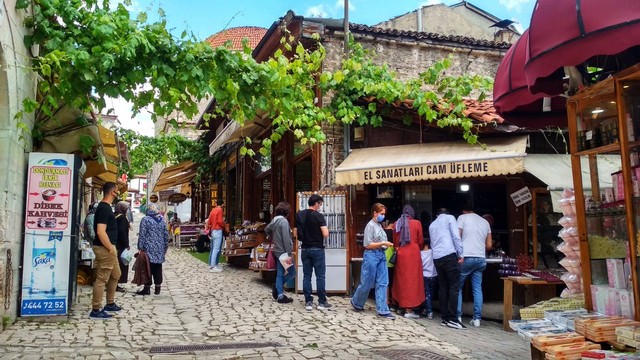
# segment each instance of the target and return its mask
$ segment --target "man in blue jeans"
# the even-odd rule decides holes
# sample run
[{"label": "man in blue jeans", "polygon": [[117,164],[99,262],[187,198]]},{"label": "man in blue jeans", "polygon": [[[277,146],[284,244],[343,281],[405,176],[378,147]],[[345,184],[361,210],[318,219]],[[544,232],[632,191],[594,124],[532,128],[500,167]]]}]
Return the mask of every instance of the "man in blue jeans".
[{"label": "man in blue jeans", "polygon": [[296,214],[294,234],[301,243],[301,257],[303,268],[303,290],[305,298],[305,309],[312,312],[313,306],[312,288],[311,281],[312,273],[315,272],[318,301],[317,309],[322,310],[327,310],[332,307],[327,301],[325,286],[326,280],[326,271],[324,245],[324,238],[329,237],[329,231],[324,216],[318,212],[323,204],[323,198],[316,194],[312,194],[308,200],[308,209],[300,211]]},{"label": "man in blue jeans", "polygon": [[492,247],[492,239],[490,225],[487,220],[476,214],[470,206],[464,206],[462,209],[463,214],[458,217],[457,221],[462,241],[464,261],[462,265],[460,279],[460,287],[457,312],[458,320],[462,315],[462,288],[467,277],[471,277],[471,283],[474,305],[473,317],[470,323],[472,326],[479,327],[480,323],[483,302],[482,283],[483,272],[486,266],[485,252]]}]

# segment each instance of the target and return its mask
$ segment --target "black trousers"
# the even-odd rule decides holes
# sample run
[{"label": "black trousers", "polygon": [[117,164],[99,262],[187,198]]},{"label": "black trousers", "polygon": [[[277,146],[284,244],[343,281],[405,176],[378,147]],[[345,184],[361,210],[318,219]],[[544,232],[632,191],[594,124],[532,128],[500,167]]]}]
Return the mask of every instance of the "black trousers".
[{"label": "black trousers", "polygon": [[[150,269],[153,280],[153,283],[157,286],[161,286],[162,282],[163,282],[162,267],[162,263],[150,263]],[[147,286],[151,286],[150,282]]]},{"label": "black trousers", "polygon": [[458,295],[460,287],[460,280],[461,268],[455,252],[439,259],[434,259],[434,264],[438,275],[439,291],[439,304],[440,304],[442,320],[446,321],[457,320],[457,311]]}]

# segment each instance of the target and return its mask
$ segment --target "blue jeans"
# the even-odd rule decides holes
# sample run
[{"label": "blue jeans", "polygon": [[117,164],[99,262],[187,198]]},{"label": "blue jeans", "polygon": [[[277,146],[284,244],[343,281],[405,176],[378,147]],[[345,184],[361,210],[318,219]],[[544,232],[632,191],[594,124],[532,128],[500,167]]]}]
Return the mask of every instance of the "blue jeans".
[{"label": "blue jeans", "polygon": [[368,297],[370,290],[375,287],[375,293],[376,309],[377,313],[382,315],[390,313],[387,302],[387,289],[389,282],[386,258],[384,251],[380,249],[375,250],[365,250],[364,252],[361,273],[361,280],[360,284],[356,290],[351,301],[356,308],[362,309]]},{"label": "blue jeans", "polygon": [[432,305],[432,301],[435,290],[435,286],[437,279],[437,277],[423,277],[425,293],[425,309],[428,313],[432,313],[433,312]]},{"label": "blue jeans", "polygon": [[[275,286],[277,291],[278,297],[282,296],[284,293],[284,287],[283,289],[284,284],[288,282],[295,277],[296,269],[295,265],[290,267],[288,271],[284,269],[284,267],[278,259],[276,262],[276,275]],[[284,271],[287,271],[286,275]]]},{"label": "blue jeans", "polygon": [[462,317],[462,288],[467,277],[471,275],[471,284],[474,306],[473,320],[480,320],[481,316],[483,300],[482,283],[483,272],[486,268],[486,262],[485,258],[477,257],[465,257],[461,268],[460,283],[460,290],[458,300],[457,316]]},{"label": "blue jeans", "polygon": [[209,259],[209,266],[212,267],[217,266],[219,262],[219,258],[220,254],[223,235],[223,230],[211,230],[211,243],[210,250],[211,248]]},{"label": "blue jeans", "polygon": [[319,303],[323,304],[327,302],[326,292],[325,288],[326,282],[326,270],[324,249],[320,248],[303,248],[301,257],[303,268],[303,291],[305,298],[305,302],[313,302],[311,280],[312,272],[315,272],[316,280],[316,287]]}]

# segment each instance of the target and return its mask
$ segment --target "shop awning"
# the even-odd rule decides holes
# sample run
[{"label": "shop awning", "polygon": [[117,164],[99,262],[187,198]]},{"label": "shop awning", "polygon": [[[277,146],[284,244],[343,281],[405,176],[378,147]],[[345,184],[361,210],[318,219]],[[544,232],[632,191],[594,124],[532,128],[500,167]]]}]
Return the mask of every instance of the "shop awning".
[{"label": "shop awning", "polygon": [[209,146],[209,155],[212,155],[228,141],[231,137],[234,132],[241,127],[239,123],[235,121],[230,121],[224,128],[216,137]]},{"label": "shop awning", "polygon": [[[525,67],[525,72],[530,91],[534,93],[544,91],[546,78],[553,76],[563,77],[562,66],[576,66],[596,56],[615,55],[640,44],[640,39],[637,35],[640,31],[640,0],[582,1],[537,0],[530,20],[528,48],[527,53],[528,57]],[[596,67],[603,67],[604,61]]]},{"label": "shop awning", "polygon": [[524,171],[524,163],[523,159],[526,155],[527,136],[522,136],[506,138],[482,140],[487,146],[486,150],[478,145],[470,145],[465,142],[444,142],[355,149],[350,154],[336,169],[336,185],[370,184],[427,180],[494,176],[520,173]]},{"label": "shop awning", "polygon": [[196,176],[197,170],[197,165],[190,161],[186,161],[179,164],[163,169],[154,187],[153,191],[155,192],[167,189],[176,186],[188,183]]},{"label": "shop awning", "polygon": [[[531,174],[546,184],[551,194],[553,203],[554,211],[561,212],[557,201],[562,197],[562,191],[566,188],[573,189],[574,187],[570,154],[529,154],[524,160],[525,171]],[[597,158],[599,181],[600,188],[608,187],[612,187],[612,181],[611,174],[621,169],[620,156],[616,155],[598,155]],[[591,184],[588,158],[585,156],[581,162],[582,169],[583,189],[587,191],[591,189]]]}]

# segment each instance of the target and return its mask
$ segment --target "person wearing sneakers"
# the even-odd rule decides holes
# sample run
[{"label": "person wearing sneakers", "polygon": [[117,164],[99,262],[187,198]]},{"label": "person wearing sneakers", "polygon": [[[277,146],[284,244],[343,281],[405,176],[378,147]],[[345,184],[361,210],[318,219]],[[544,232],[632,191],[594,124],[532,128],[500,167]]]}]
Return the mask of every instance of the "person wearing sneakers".
[{"label": "person wearing sneakers", "polygon": [[308,209],[300,211],[296,214],[296,226],[294,230],[294,235],[301,243],[301,259],[303,266],[303,291],[305,298],[305,309],[310,312],[313,308],[313,303],[311,279],[313,271],[315,272],[316,280],[316,289],[318,297],[318,302],[317,309],[322,310],[327,310],[332,307],[327,301],[325,286],[326,278],[326,271],[324,245],[324,238],[329,237],[329,232],[325,218],[319,211],[323,204],[323,198],[316,194],[312,194],[308,200]]},{"label": "person wearing sneakers", "polygon": [[220,199],[216,201],[216,206],[211,211],[205,227],[210,233],[211,240],[209,262],[210,272],[220,272],[224,269],[219,265],[219,260],[223,237],[223,230],[225,227],[224,217],[223,213],[224,201]]},{"label": "person wearing sneakers", "polygon": [[374,203],[371,210],[372,218],[367,224],[364,233],[363,245],[365,248],[361,270],[361,278],[360,283],[353,296],[350,302],[354,310],[359,312],[364,310],[364,306],[369,294],[370,290],[375,287],[376,311],[379,317],[395,320],[395,316],[391,312],[387,303],[387,287],[389,282],[387,264],[385,252],[386,248],[393,247],[393,243],[389,242],[386,233],[381,224],[385,217],[386,211],[386,207],[380,203]]},{"label": "person wearing sneakers", "polygon": [[[94,265],[96,269],[96,278],[93,285],[92,310],[89,316],[94,319],[107,319],[113,317],[106,312],[116,312],[122,310],[115,302],[115,294],[118,281],[122,275],[118,263],[116,246],[117,242],[118,232],[116,218],[113,212],[111,205],[118,196],[117,187],[114,182],[106,182],[102,187],[103,197],[95,212],[93,228],[96,236],[93,242],[93,251],[95,255]],[[105,291],[106,287],[106,306],[101,309],[102,301]]]},{"label": "person wearing sneakers", "polygon": [[437,217],[429,227],[429,232],[434,264],[438,275],[439,291],[439,302],[441,310],[442,325],[457,329],[467,329],[457,317],[458,297],[460,285],[460,264],[464,262],[463,251],[459,230],[454,216],[450,215],[446,208],[441,208],[437,210]]},{"label": "person wearing sneakers", "polygon": [[[276,278],[272,293],[273,298],[280,303],[290,303],[294,300],[285,295],[283,285],[295,277],[295,267],[293,263],[292,255],[293,245],[290,226],[287,218],[290,212],[291,206],[286,202],[280,202],[274,210],[276,216],[272,220],[269,225],[265,228],[265,233],[273,239],[273,248],[272,252],[276,259]],[[279,258],[284,254],[288,254],[288,259],[287,263],[292,267],[285,269]]]},{"label": "person wearing sneakers", "polygon": [[483,303],[482,282],[483,272],[486,268],[486,251],[492,248],[492,236],[489,222],[484,218],[476,214],[470,206],[464,206],[462,209],[463,214],[458,217],[457,221],[462,240],[464,260],[462,264],[460,280],[460,287],[457,312],[458,319],[461,319],[462,313],[462,288],[467,277],[471,278],[471,286],[473,297],[473,317],[469,324],[479,328]]},{"label": "person wearing sneakers", "polygon": [[422,264],[424,288],[425,292],[425,307],[423,313],[428,319],[433,319],[433,315],[432,300],[434,296],[437,279],[437,273],[433,261],[433,255],[429,243],[429,239],[426,239],[424,243],[424,249],[420,252]]},{"label": "person wearing sneakers", "polygon": [[[141,220],[139,234],[138,249],[145,252],[148,256],[151,275],[155,286],[154,294],[159,296],[161,289],[161,285],[163,281],[163,273],[162,268],[168,249],[168,242],[169,236],[167,227],[165,222],[163,216],[159,214],[159,209],[157,205],[152,203],[147,208],[146,216]],[[143,290],[136,292],[137,295],[149,295],[151,286],[151,278],[144,286]]]}]

